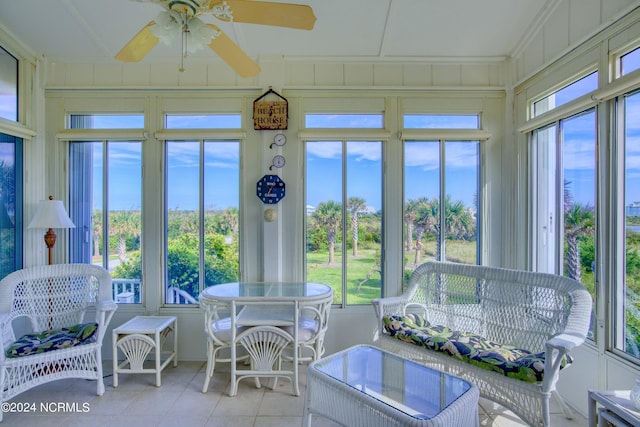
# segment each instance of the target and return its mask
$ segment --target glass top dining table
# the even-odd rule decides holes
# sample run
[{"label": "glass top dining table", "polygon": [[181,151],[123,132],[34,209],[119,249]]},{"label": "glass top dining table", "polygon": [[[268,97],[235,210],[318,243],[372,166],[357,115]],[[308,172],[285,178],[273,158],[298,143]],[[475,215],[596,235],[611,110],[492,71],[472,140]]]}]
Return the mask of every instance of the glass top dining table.
[{"label": "glass top dining table", "polygon": [[240,302],[248,300],[257,299],[265,301],[289,301],[294,300],[302,302],[309,302],[318,299],[323,299],[332,293],[332,289],[329,285],[309,282],[234,282],[215,285],[205,288],[201,294],[199,299],[205,299],[221,301],[233,301]]},{"label": "glass top dining table", "polygon": [[[205,288],[200,296],[200,303],[206,305],[210,303],[216,303],[231,304],[233,308],[233,316],[238,325],[256,326],[261,325],[284,326],[293,324],[299,314],[293,315],[288,304],[295,304],[295,310],[297,314],[297,308],[305,306],[318,306],[331,302],[333,298],[333,290],[329,285],[309,282],[234,282],[215,285]],[[318,319],[321,324],[325,321]],[[287,304],[287,308],[281,304]]]}]

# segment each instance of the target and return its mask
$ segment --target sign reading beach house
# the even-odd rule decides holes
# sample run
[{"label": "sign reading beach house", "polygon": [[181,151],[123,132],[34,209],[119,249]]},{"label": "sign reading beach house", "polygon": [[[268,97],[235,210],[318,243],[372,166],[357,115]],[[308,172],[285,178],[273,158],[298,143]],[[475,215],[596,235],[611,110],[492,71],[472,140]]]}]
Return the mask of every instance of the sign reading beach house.
[{"label": "sign reading beach house", "polygon": [[[288,101],[270,88],[267,92],[255,100],[253,107],[254,129],[257,130],[278,130],[287,129],[288,123]],[[262,100],[270,93],[275,95],[281,99],[272,101]]]}]

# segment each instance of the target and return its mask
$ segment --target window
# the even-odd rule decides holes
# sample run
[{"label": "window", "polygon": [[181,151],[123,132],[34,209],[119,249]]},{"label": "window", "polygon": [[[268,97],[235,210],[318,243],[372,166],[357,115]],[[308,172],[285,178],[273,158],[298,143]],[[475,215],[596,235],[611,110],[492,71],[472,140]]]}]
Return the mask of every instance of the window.
[{"label": "window", "polygon": [[479,264],[477,221],[479,193],[479,141],[449,141],[404,141],[404,173],[405,189],[404,224],[405,271],[409,273],[422,262],[432,260]]},{"label": "window", "polygon": [[167,261],[165,303],[170,304],[194,304],[200,293],[205,287],[227,282],[239,281],[239,235],[240,141],[212,140],[166,141],[166,228],[165,245]]},{"label": "window", "polygon": [[594,72],[568,85],[533,103],[533,117],[536,117],[546,112],[565,104],[597,89],[598,87],[598,72]]},{"label": "window", "polygon": [[22,268],[22,246],[23,238],[22,231],[23,227],[22,220],[23,216],[22,211],[23,204],[22,199],[22,139],[0,133],[0,279],[14,271]]},{"label": "window", "polygon": [[[72,141],[69,147],[70,179],[70,216],[76,227],[70,230],[70,262],[91,263],[100,265],[109,270],[113,278],[113,298],[120,303],[141,303],[142,296],[142,141],[122,141],[105,139],[94,141]],[[122,116],[119,122],[117,116],[72,115],[70,121],[72,128],[114,129],[119,127],[132,128],[130,116]]]},{"label": "window", "polygon": [[[480,158],[480,144],[478,140],[460,141],[443,139],[434,140],[404,140],[404,231],[403,235],[405,284],[413,270],[420,264],[428,260],[447,261],[474,264],[480,264],[479,237],[478,230]],[[432,115],[406,114],[404,118],[404,128],[443,129],[479,129],[479,115]]]},{"label": "window", "polygon": [[18,121],[18,60],[0,46],[0,117],[12,121]]},{"label": "window", "polygon": [[535,248],[535,269],[539,271],[564,275],[581,282],[595,298],[595,283],[594,270],[595,262],[596,210],[596,152],[597,146],[595,109],[590,109],[580,114],[566,118],[546,127],[534,131],[532,141],[532,158],[534,162],[533,170],[535,175],[532,195],[536,213],[534,234]]},{"label": "window", "polygon": [[73,129],[144,129],[144,116],[140,114],[121,115],[115,114],[92,114],[90,115],[71,115],[69,119],[70,120],[69,127]]},{"label": "window", "polygon": [[225,115],[221,114],[208,114],[198,115],[176,114],[167,114],[165,117],[166,129],[222,129],[226,128],[233,129],[237,129],[241,128],[241,120],[242,116],[239,114],[229,114]]},{"label": "window", "polygon": [[381,129],[384,125],[383,121],[384,117],[382,114],[306,114],[305,119],[305,128],[374,128]]},{"label": "window", "polygon": [[624,271],[618,273],[618,277],[624,277],[623,285],[618,287],[614,291],[616,296],[615,317],[615,347],[636,358],[640,358],[640,231],[640,126],[638,122],[638,111],[640,111],[640,94],[633,93],[621,98],[624,116],[624,230],[622,256],[624,260]]},{"label": "window", "polygon": [[640,68],[640,48],[637,48],[623,55],[619,59],[619,64],[620,76],[623,76],[632,72]]},{"label": "window", "polygon": [[[306,277],[308,281],[330,284],[334,291],[334,304],[370,304],[371,299],[381,297],[382,274],[382,141],[358,141],[346,140],[315,140],[305,142],[306,258]],[[366,127],[376,123],[381,128],[382,116],[362,115],[327,116],[337,128]],[[307,124],[312,120],[307,115]]]},{"label": "window", "polygon": [[479,129],[479,117],[477,114],[469,115],[456,115],[434,114],[404,114],[404,129]]}]

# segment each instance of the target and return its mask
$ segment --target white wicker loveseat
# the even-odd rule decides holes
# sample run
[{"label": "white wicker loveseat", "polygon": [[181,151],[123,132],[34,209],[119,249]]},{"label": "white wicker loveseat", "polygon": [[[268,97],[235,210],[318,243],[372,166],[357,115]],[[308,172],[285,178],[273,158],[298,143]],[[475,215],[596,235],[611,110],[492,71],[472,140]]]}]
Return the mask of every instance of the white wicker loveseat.
[{"label": "white wicker loveseat", "polygon": [[[87,264],[61,264],[27,268],[13,272],[0,281],[0,404],[33,387],[51,381],[68,378],[81,378],[97,380],[97,394],[102,395],[105,389],[103,379],[101,348],[104,335],[117,306],[112,299],[112,283],[110,273],[101,267]],[[13,328],[19,329],[30,328],[19,338]],[[27,322],[22,322],[19,318],[26,318]]]},{"label": "white wicker loveseat", "polygon": [[[568,364],[570,351],[584,342],[589,326],[591,310],[591,297],[587,290],[577,281],[561,276],[472,265],[435,262],[428,262],[416,268],[402,296],[377,299],[373,301],[378,321],[376,344],[397,354],[463,378],[477,385],[482,396],[511,410],[530,426],[550,426],[549,401],[552,394],[557,397],[567,417],[571,419],[571,411],[562,401],[556,390],[560,369]],[[477,357],[487,355],[487,351],[493,351],[491,358],[482,360]]]}]

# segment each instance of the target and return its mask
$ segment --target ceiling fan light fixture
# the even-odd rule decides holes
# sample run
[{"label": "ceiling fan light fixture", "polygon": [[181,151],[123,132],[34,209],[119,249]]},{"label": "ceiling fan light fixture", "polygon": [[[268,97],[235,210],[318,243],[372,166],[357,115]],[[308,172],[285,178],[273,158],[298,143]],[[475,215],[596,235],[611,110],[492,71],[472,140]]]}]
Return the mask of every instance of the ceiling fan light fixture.
[{"label": "ceiling fan light fixture", "polygon": [[192,53],[204,48],[210,43],[212,39],[220,35],[220,32],[213,29],[198,18],[191,18],[187,24],[188,28],[187,37],[187,49],[188,53]]},{"label": "ceiling fan light fixture", "polygon": [[159,13],[155,20],[155,24],[150,28],[151,32],[162,42],[167,45],[170,45],[171,43],[182,30],[182,18],[179,13],[172,10],[167,11],[163,11]]},{"label": "ceiling fan light fixture", "polygon": [[179,33],[181,36],[181,60],[180,71],[184,71],[184,60],[188,55],[204,48],[208,46],[212,39],[220,35],[220,31],[217,31],[206,24],[198,18],[189,16],[186,11],[182,14],[174,10],[167,10],[159,13],[155,20],[155,24],[150,29],[154,36],[167,45],[171,45]]}]

